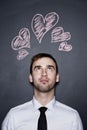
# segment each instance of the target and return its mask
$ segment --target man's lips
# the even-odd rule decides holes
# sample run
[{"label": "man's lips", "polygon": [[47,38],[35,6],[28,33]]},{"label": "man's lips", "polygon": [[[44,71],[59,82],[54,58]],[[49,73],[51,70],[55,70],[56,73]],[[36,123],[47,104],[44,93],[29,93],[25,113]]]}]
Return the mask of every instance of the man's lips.
[{"label": "man's lips", "polygon": [[40,79],[40,82],[45,83],[49,82],[48,81],[48,79]]}]

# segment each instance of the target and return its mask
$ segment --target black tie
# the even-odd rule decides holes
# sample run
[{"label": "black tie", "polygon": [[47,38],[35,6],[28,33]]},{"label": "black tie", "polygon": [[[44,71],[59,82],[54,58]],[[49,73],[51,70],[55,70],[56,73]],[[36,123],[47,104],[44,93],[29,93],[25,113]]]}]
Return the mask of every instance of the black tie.
[{"label": "black tie", "polygon": [[39,107],[40,115],[40,116],[38,120],[38,130],[47,130],[47,122],[45,112],[47,109],[46,107],[41,107],[40,109]]}]

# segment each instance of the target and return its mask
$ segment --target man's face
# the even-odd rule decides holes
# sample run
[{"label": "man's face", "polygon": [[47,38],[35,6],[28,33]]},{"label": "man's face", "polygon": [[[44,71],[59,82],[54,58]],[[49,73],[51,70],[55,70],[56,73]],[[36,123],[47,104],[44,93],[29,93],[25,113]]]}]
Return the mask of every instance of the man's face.
[{"label": "man's face", "polygon": [[60,75],[56,74],[56,67],[55,63],[52,59],[45,57],[47,58],[43,57],[45,58],[41,58],[34,62],[32,68],[32,75],[29,76],[30,82],[32,82],[34,86],[34,89],[36,89],[36,91],[43,92],[48,92],[53,89],[54,89],[55,83],[58,82],[59,82],[59,76]]}]

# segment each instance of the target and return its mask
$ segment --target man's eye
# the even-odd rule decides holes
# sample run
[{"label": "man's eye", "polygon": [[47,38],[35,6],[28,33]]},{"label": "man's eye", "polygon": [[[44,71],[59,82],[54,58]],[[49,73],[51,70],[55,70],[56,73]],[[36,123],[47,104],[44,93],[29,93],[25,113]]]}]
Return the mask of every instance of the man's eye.
[{"label": "man's eye", "polygon": [[41,66],[36,66],[34,70],[37,71],[41,69]]},{"label": "man's eye", "polygon": [[53,71],[54,69],[54,68],[50,66],[49,65],[48,70]]},{"label": "man's eye", "polygon": [[51,68],[53,67],[48,67],[49,70],[53,69]]},{"label": "man's eye", "polygon": [[42,67],[37,67],[37,70],[40,70],[41,68]]}]

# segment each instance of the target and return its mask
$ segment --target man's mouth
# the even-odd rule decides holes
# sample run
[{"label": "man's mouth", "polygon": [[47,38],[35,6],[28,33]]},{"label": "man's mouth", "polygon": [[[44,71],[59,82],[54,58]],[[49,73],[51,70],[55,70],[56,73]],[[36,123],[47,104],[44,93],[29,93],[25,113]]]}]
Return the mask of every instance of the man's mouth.
[{"label": "man's mouth", "polygon": [[48,79],[41,79],[40,82],[44,84],[48,82]]}]

